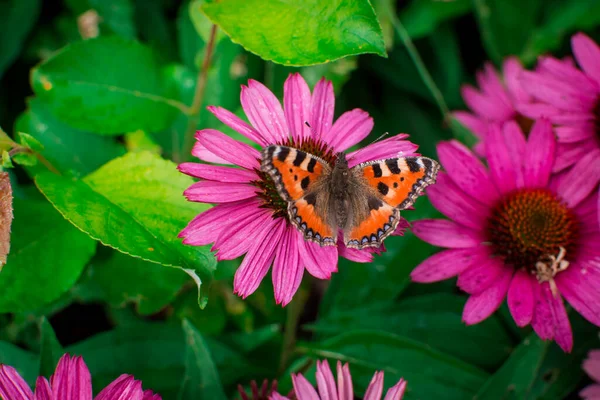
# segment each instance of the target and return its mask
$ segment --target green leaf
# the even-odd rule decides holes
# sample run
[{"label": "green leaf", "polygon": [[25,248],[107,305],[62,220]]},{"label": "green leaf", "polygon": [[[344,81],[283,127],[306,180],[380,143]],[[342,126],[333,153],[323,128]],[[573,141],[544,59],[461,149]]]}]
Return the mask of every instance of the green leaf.
[{"label": "green leaf", "polygon": [[95,243],[65,220],[46,202],[18,199],[14,199],[14,218],[11,239],[11,251],[8,257],[8,261],[0,273],[0,312],[32,311],[57,299],[75,283],[86,264],[93,255],[96,247]]},{"label": "green leaf", "polygon": [[5,364],[11,366],[16,369],[19,374],[30,386],[34,386],[38,374],[39,364],[37,355],[22,349],[8,342],[0,341],[0,364]]},{"label": "green leaf", "polygon": [[18,56],[22,46],[29,32],[37,20],[40,11],[41,1],[37,0],[9,0],[0,3],[0,27],[2,27],[2,33],[0,36],[0,79],[6,70]]},{"label": "green leaf", "polygon": [[185,366],[185,375],[183,376],[181,389],[178,398],[182,400],[206,399],[225,400],[226,396],[221,385],[220,378],[210,353],[202,337],[195,327],[186,320],[183,320],[183,328],[186,339]]},{"label": "green leaf", "polygon": [[[398,303],[370,304],[360,308],[335,312],[319,320],[311,327],[318,332],[330,335],[338,334],[354,329],[374,329],[397,334],[426,344],[443,352],[484,368],[496,368],[506,359],[512,347],[510,338],[497,318],[492,316],[482,323],[467,327],[461,319],[465,298],[449,294],[439,293],[412,297]],[[464,343],[470,343],[467,348]]]},{"label": "green leaf", "polygon": [[137,42],[127,41],[117,37],[100,38],[72,43],[32,70],[31,79],[34,92],[49,105],[50,111],[63,121],[75,128],[102,134],[113,135],[136,130],[157,131],[163,129],[171,123],[179,111],[186,111],[185,106],[173,98],[166,87],[157,55],[147,47]]},{"label": "green leaf", "polygon": [[101,18],[100,29],[101,35],[105,32],[115,34],[127,39],[134,39],[136,36],[136,28],[134,23],[133,6],[130,0],[88,0],[90,7],[96,10]]},{"label": "green leaf", "polygon": [[160,155],[162,150],[160,146],[154,141],[152,137],[145,132],[140,130],[135,131],[126,133],[124,138],[126,147],[129,152],[136,152],[147,151],[155,154]]},{"label": "green leaf", "polygon": [[351,55],[370,53],[385,56],[385,47],[381,28],[369,0],[358,0],[352,1],[334,0],[326,2],[315,0],[294,0],[290,1],[272,0],[222,0],[206,2],[200,7],[207,16],[230,36],[232,40],[264,59],[287,65],[308,65],[324,63]]},{"label": "green leaf", "polygon": [[42,317],[40,325],[40,360],[39,375],[49,378],[54,372],[59,360],[62,356],[64,352],[62,347],[60,344],[52,327],[46,318]]},{"label": "green leaf", "polygon": [[36,152],[40,152],[44,150],[44,146],[37,140],[32,136],[26,133],[22,132],[18,132],[18,135],[20,144]]},{"label": "green leaf", "polygon": [[437,0],[412,0],[409,5],[400,12],[399,18],[410,36],[414,39],[429,35],[434,32],[440,23],[449,19],[458,17],[467,13],[472,9],[472,0],[466,0],[441,1]]},{"label": "green leaf", "polygon": [[2,162],[2,167],[5,168],[13,168],[14,166],[11,159],[10,155],[7,150],[4,150],[3,149],[1,158]]},{"label": "green leaf", "polygon": [[349,363],[356,392],[363,393],[370,381],[375,370],[385,371],[386,387],[393,386],[401,377],[408,381],[408,392],[407,399],[470,399],[489,375],[473,366],[414,341],[395,335],[374,331],[353,331],[336,337],[321,343],[307,346],[306,351],[314,357],[321,358],[325,357]]},{"label": "green leaf", "polygon": [[180,268],[193,277],[198,286],[199,298],[203,304],[207,297],[200,294],[200,286],[210,282],[215,268],[215,260],[207,247],[184,246],[176,236],[194,216],[205,210],[207,206],[188,202],[183,198],[182,192],[194,182],[191,178],[179,173],[173,163],[148,152],[128,154],[110,162],[80,181],[45,173],[37,175],[35,181],[37,186],[66,219],[95,239],[126,254],[163,265]]},{"label": "green leaf", "polygon": [[483,44],[489,57],[497,64],[501,63],[503,58],[509,55],[516,55],[520,54],[535,28],[539,13],[544,3],[540,0],[523,1],[519,0],[474,0],[475,13],[478,21]]},{"label": "green leaf", "polygon": [[38,98],[31,98],[28,103],[29,109],[19,117],[16,126],[16,130],[27,132],[36,140],[43,145],[43,149],[39,151],[57,170],[66,175],[81,176],[91,172],[110,160],[124,154],[126,150],[112,138],[104,137],[88,132],[73,128],[57,119],[49,110],[49,106]]},{"label": "green leaf", "polygon": [[121,307],[130,302],[136,304],[138,312],[143,315],[148,315],[159,311],[173,300],[185,282],[189,279],[187,275],[176,269],[168,268],[136,258],[132,258],[120,252],[112,252],[109,256],[92,262],[88,270],[89,282],[95,284],[101,290],[103,300],[116,307]]}]

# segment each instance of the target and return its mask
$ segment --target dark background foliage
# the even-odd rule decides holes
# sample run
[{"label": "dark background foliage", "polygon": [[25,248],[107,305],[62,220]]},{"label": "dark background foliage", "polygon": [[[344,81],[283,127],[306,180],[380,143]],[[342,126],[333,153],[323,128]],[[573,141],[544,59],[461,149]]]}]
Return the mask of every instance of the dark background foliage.
[{"label": "dark background foliage", "polygon": [[[240,260],[215,263],[207,248],[194,249],[176,245],[175,234],[204,207],[185,203],[180,193],[192,181],[176,173],[168,160],[189,160],[184,135],[188,127],[225,129],[203,106],[220,105],[241,115],[239,87],[250,78],[263,82],[280,97],[289,72],[300,71],[311,86],[323,75],[334,82],[337,96],[336,114],[358,106],[373,115],[376,124],[369,141],[384,133],[408,132],[425,156],[436,157],[435,144],[456,135],[467,142],[470,136],[452,130],[393,26],[397,15],[451,110],[464,108],[459,86],[474,82],[475,72],[488,60],[499,66],[504,57],[515,54],[529,67],[542,54],[568,55],[570,35],[580,30],[599,40],[600,3],[586,0],[372,0],[381,25],[388,58],[369,53],[311,67],[288,67],[262,60],[220,33],[198,121],[169,107],[152,105],[116,94],[101,94],[88,87],[85,105],[49,95],[47,84],[58,85],[81,76],[93,79],[99,69],[127,82],[144,81],[180,104],[191,105],[197,73],[202,63],[210,22],[188,2],[159,0],[0,0],[0,126],[17,141],[17,132],[29,133],[18,142],[36,149],[62,176],[40,172],[46,168],[26,156],[10,173],[15,195],[11,254],[0,276],[0,362],[15,366],[31,384],[38,374],[49,376],[63,351],[83,355],[93,375],[96,390],[122,373],[131,373],[166,399],[235,398],[237,383],[247,386],[250,380],[278,379],[283,393],[291,389],[290,371],[305,371],[312,379],[316,357],[350,361],[358,393],[362,393],[375,369],[386,371],[386,386],[403,376],[409,383],[406,399],[571,399],[588,381],[579,367],[588,350],[598,346],[597,329],[573,314],[574,353],[564,355],[554,343],[543,343],[528,329],[517,329],[505,308],[477,326],[467,327],[460,320],[465,298],[451,281],[426,286],[409,283],[409,272],[436,249],[409,234],[386,240],[387,252],[368,265],[342,261],[330,283],[305,279],[294,302],[285,309],[275,305],[269,276],[246,302],[232,294],[232,277]],[[91,8],[100,15],[100,41],[83,41],[76,18]],[[411,220],[439,215],[424,197],[404,216]],[[188,266],[203,279],[199,308],[197,286],[186,273],[163,265]],[[143,246],[116,236],[121,227],[132,237],[145,229],[151,232]],[[119,209],[116,224],[95,228],[96,218]],[[155,207],[151,193],[168,186],[168,201]],[[106,115],[98,121],[84,110],[104,107]],[[136,187],[145,170],[151,172],[154,182]],[[146,206],[164,217],[159,221],[144,214]],[[54,53],[70,43],[69,51],[59,60]],[[322,26],[323,35],[331,35],[336,26]]]}]

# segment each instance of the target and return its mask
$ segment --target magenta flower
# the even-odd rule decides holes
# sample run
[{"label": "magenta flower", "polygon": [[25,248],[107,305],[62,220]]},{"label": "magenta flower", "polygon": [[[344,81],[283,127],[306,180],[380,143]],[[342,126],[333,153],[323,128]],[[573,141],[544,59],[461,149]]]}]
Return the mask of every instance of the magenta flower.
[{"label": "magenta flower", "polygon": [[583,364],[583,368],[585,371],[596,383],[588,386],[578,394],[585,400],[596,400],[600,399],[600,350],[593,350],[589,352],[588,357]]},{"label": "magenta flower", "polygon": [[[523,72],[522,77],[523,87],[539,102],[529,108],[531,118],[543,117],[548,118],[555,127],[555,132],[558,139],[557,156],[554,172],[561,171],[575,163],[589,153],[593,153],[600,158],[600,48],[592,39],[579,32],[571,40],[574,56],[582,70],[578,69],[570,60],[564,61],[549,57],[540,58],[536,72]],[[597,184],[600,180],[600,169],[596,168],[588,177],[589,182]]]},{"label": "magenta flower", "polygon": [[486,142],[487,170],[474,154],[456,141],[438,144],[438,155],[446,172],[439,175],[437,184],[427,190],[433,205],[450,220],[422,220],[414,223],[413,230],[422,240],[447,249],[425,260],[410,275],[415,282],[435,282],[459,275],[457,285],[470,295],[463,312],[463,321],[469,325],[483,321],[496,310],[507,296],[509,310],[517,325],[521,327],[531,324],[536,333],[543,339],[554,339],[564,351],[570,351],[573,343],[572,332],[563,301],[563,296],[582,316],[600,327],[600,249],[597,245],[600,237],[597,214],[598,195],[585,181],[593,168],[597,168],[597,160],[591,155],[585,156],[567,173],[551,178],[556,144],[550,123],[542,118],[534,124],[527,141],[522,131],[513,125],[491,126]]},{"label": "magenta flower", "polygon": [[490,124],[511,124],[513,129],[517,125],[527,134],[530,130],[534,121],[527,116],[528,108],[533,101],[532,96],[524,90],[521,74],[524,70],[517,57],[509,57],[504,61],[503,66],[502,76],[499,75],[491,63],[486,63],[482,71],[477,72],[476,79],[480,90],[470,85],[464,85],[461,89],[463,99],[472,112],[460,111],[454,111],[453,116],[477,136],[480,141],[475,147],[477,153],[483,155],[485,150],[484,144]]},{"label": "magenta flower", "polygon": [[[90,372],[81,357],[71,357],[66,353],[59,361],[54,374],[49,381],[43,377],[38,377],[34,393],[14,368],[6,365],[0,365],[0,399],[13,400],[92,400],[92,388]],[[143,391],[141,382],[136,380],[133,376],[123,374],[105,388],[96,396],[94,400],[161,400],[161,397],[150,390]]]},{"label": "magenta flower", "polygon": [[[260,152],[248,144],[237,141],[216,130],[207,129],[197,132],[197,143],[191,153],[202,160],[222,164],[233,164],[241,168],[192,163],[183,163],[178,168],[184,173],[202,179],[184,192],[189,201],[218,204],[209,210],[197,216],[180,234],[185,244],[201,246],[212,243],[218,260],[233,259],[246,254],[234,277],[234,292],[244,298],[253,293],[273,264],[272,277],[276,301],[284,306],[289,303],[299,286],[305,269],[312,275],[320,279],[329,279],[332,273],[337,271],[337,255],[359,262],[372,261],[372,251],[349,249],[340,242],[337,247],[321,247],[317,244],[305,241],[299,231],[288,222],[286,202],[281,199],[271,179],[260,170]],[[304,79],[298,74],[293,74],[284,82],[284,108],[272,92],[260,83],[252,80],[241,90],[241,104],[252,125],[248,124],[230,112],[219,107],[209,107],[210,111],[225,124],[260,146],[283,144],[301,149],[331,162],[337,152],[344,151],[367,137],[373,126],[373,121],[366,111],[358,109],[346,112],[333,123],[334,97],[332,84],[324,79],[318,82],[312,94]],[[406,139],[408,135],[397,135],[347,155],[350,166],[371,160],[396,156],[400,153],[406,156],[413,155],[417,147]],[[407,225],[404,220],[395,233],[400,234]]]},{"label": "magenta flower", "polygon": [[[316,374],[317,386],[318,392],[302,374],[292,374],[293,383],[295,395],[297,400],[354,400],[353,385],[348,363],[342,366],[340,361],[337,362],[337,384],[329,365],[325,359],[324,361],[317,361],[317,370]],[[365,400],[380,400],[383,392],[384,376],[384,372],[380,371],[375,373],[371,381],[363,398]],[[402,379],[387,391],[385,400],[401,400],[406,388],[406,381]],[[270,398],[270,400],[287,400],[289,399],[275,392]]]}]

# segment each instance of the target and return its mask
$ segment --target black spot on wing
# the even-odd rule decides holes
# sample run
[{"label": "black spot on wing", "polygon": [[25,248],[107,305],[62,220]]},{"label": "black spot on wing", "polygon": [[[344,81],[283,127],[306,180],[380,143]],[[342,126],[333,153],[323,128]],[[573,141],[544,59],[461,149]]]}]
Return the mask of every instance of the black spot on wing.
[{"label": "black spot on wing", "polygon": [[373,164],[372,166],[374,177],[382,177],[382,170],[379,164]]},{"label": "black spot on wing", "polygon": [[421,167],[417,162],[415,158],[407,158],[406,161],[407,165],[409,168],[410,172],[414,172],[413,173],[417,172],[421,170]]},{"label": "black spot on wing", "polygon": [[301,180],[301,188],[304,190],[306,190],[308,187],[310,183],[310,178],[307,176]]},{"label": "black spot on wing", "polygon": [[369,197],[368,202],[368,206],[370,210],[376,210],[380,208],[383,204],[383,202],[375,197]]},{"label": "black spot on wing", "polygon": [[308,193],[304,198],[305,201],[310,205],[316,206],[316,195],[313,193]]},{"label": "black spot on wing", "polygon": [[315,172],[314,171],[314,167],[316,166],[317,160],[313,157],[312,157],[309,162],[307,166],[307,171],[311,173]]},{"label": "black spot on wing", "polygon": [[282,162],[286,159],[290,152],[290,149],[286,147],[281,147],[279,152],[277,155],[278,160]]},{"label": "black spot on wing", "polygon": [[379,182],[377,188],[380,193],[385,196],[388,192],[389,191],[389,187],[384,183],[383,182]]},{"label": "black spot on wing", "polygon": [[307,155],[305,152],[301,151],[297,151],[296,157],[295,158],[293,162],[293,165],[297,167],[300,166],[306,157]]},{"label": "black spot on wing", "polygon": [[431,160],[427,158],[422,158],[422,160],[421,160],[426,169],[427,170],[431,170],[433,166],[432,160]]},{"label": "black spot on wing", "polygon": [[398,163],[397,159],[387,159],[389,160],[385,160],[385,162],[387,166],[392,174],[400,174],[401,171],[399,167],[398,168]]}]

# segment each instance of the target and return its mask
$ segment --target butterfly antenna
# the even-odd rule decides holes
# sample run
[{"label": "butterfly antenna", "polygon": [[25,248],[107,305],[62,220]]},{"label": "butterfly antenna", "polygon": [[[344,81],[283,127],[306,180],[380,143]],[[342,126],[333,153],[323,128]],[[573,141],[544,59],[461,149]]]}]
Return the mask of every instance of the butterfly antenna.
[{"label": "butterfly antenna", "polygon": [[370,145],[380,140],[386,136],[389,135],[389,132],[386,132],[384,133],[372,141],[366,146],[360,149],[355,152],[353,157],[356,157],[359,153],[365,149]]},{"label": "butterfly antenna", "polygon": [[304,123],[311,131],[312,136],[316,139],[317,137],[316,131],[314,129],[309,123],[310,122],[306,121]]}]

